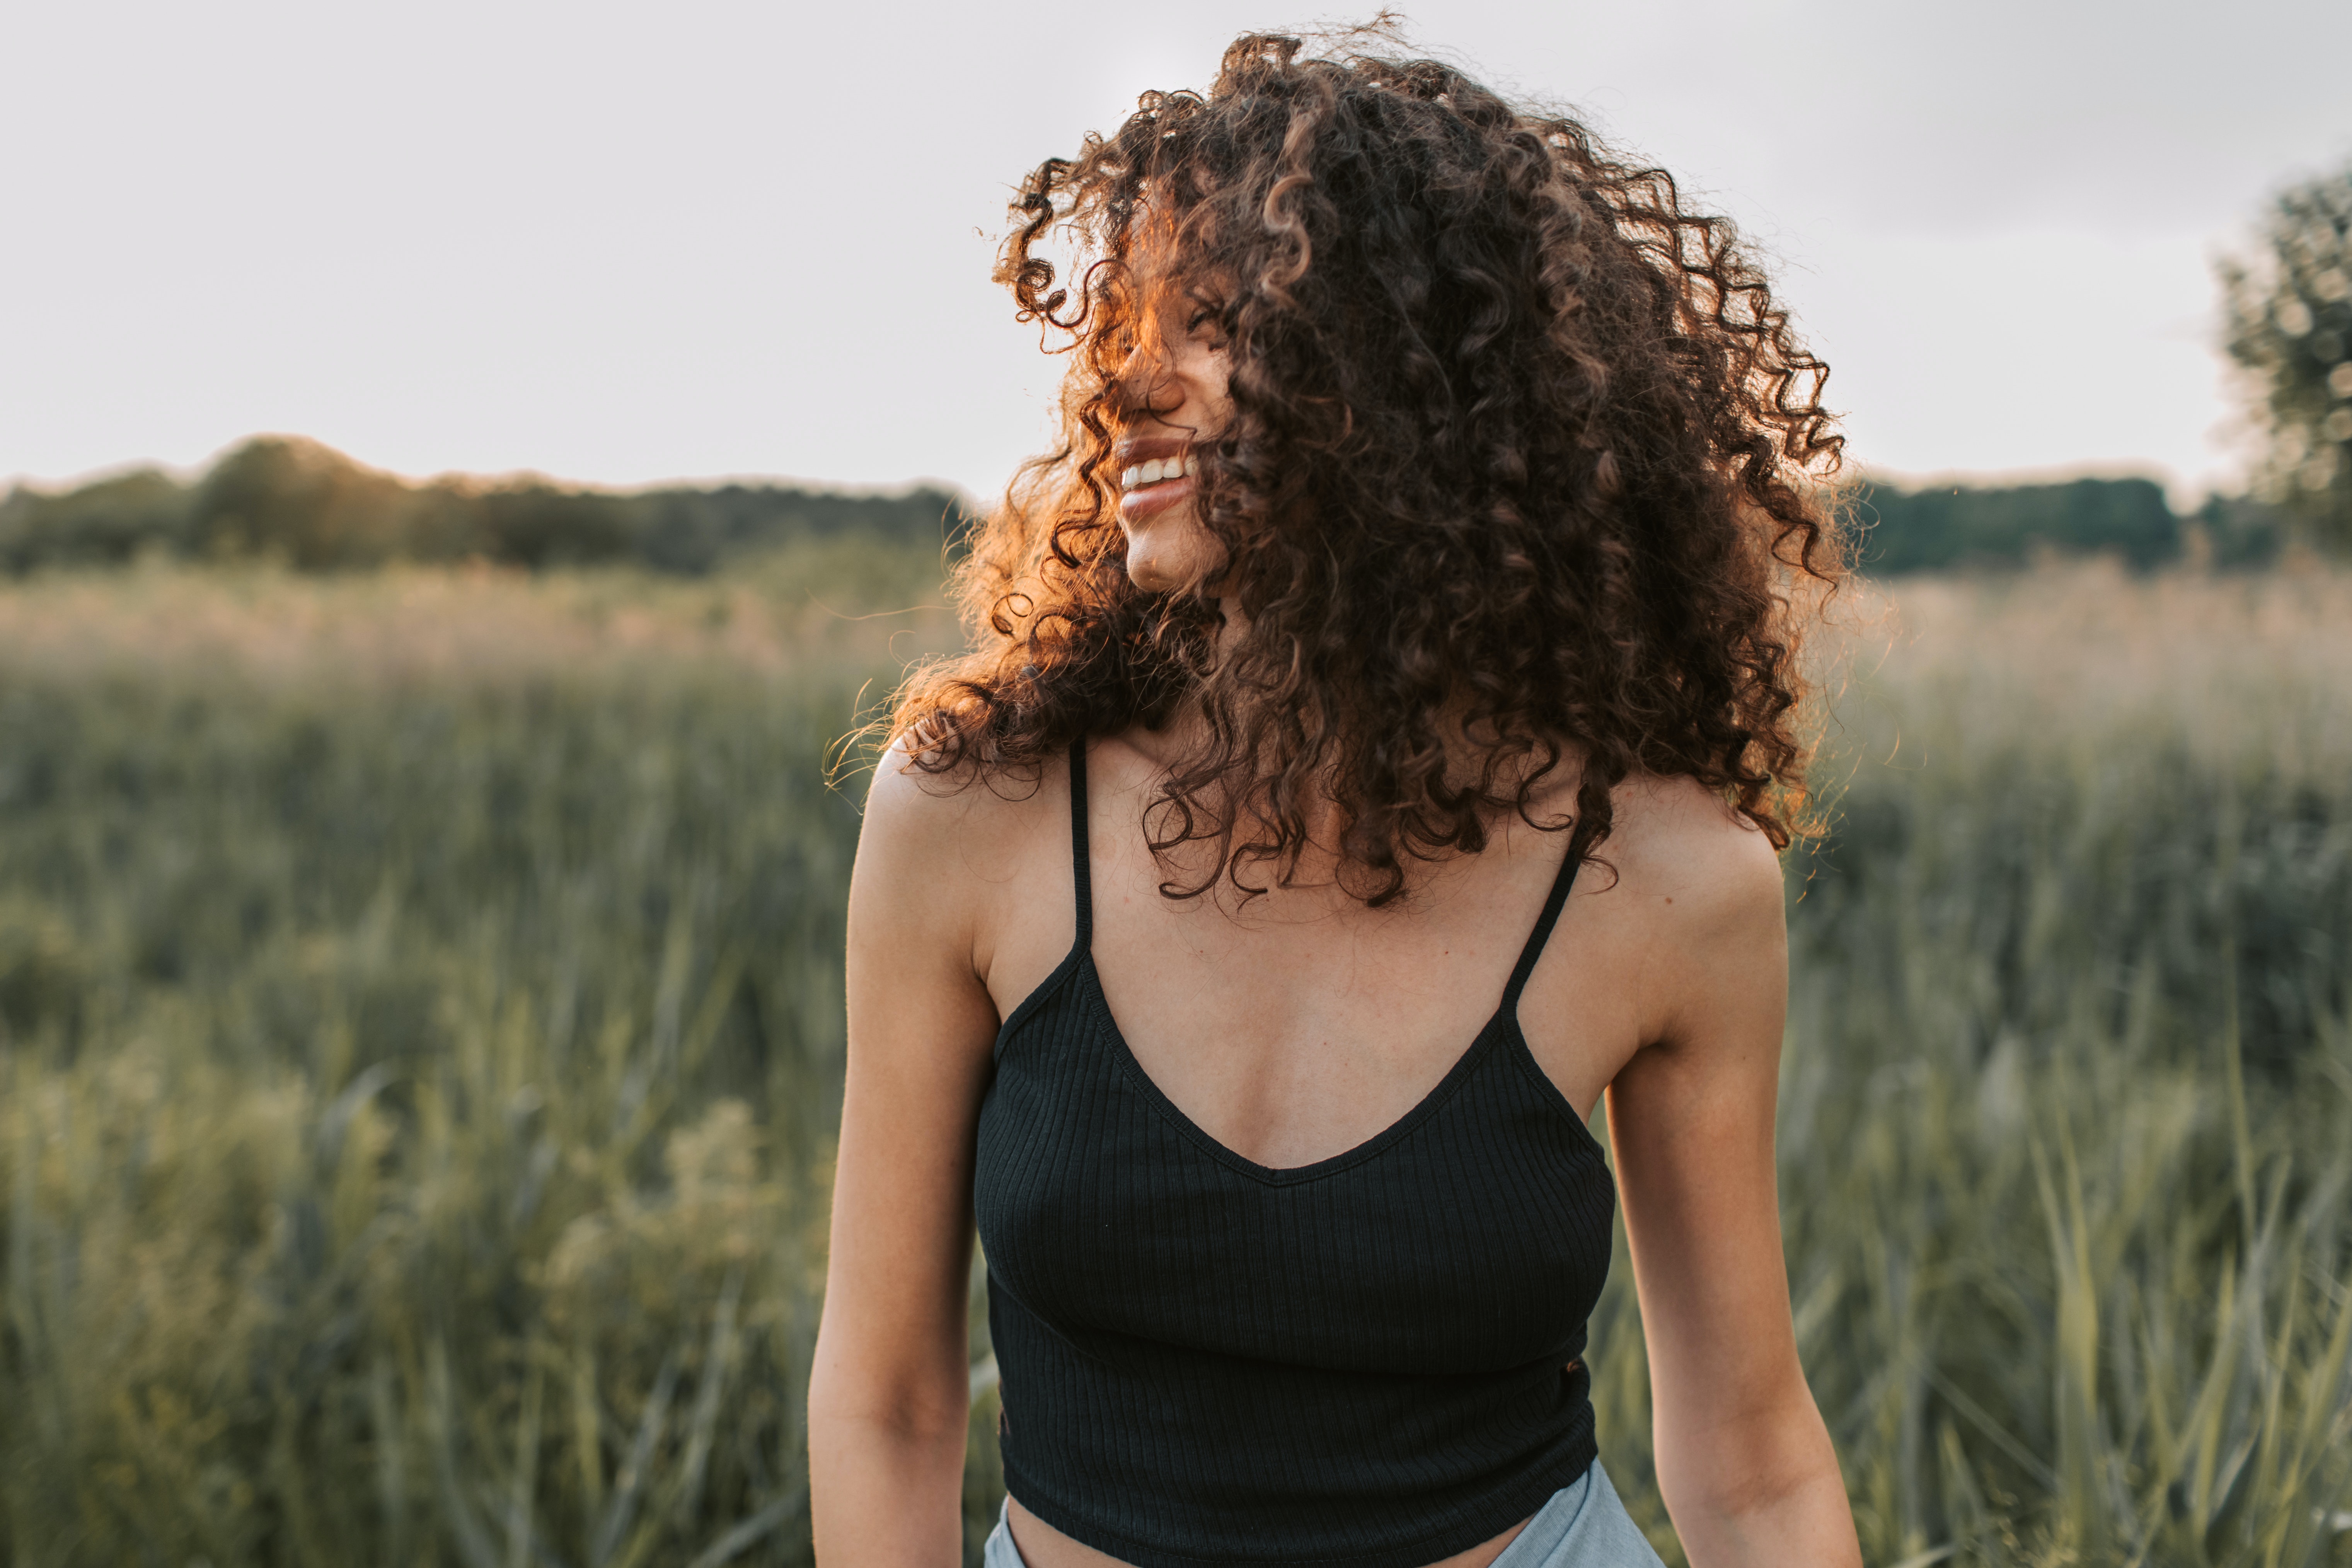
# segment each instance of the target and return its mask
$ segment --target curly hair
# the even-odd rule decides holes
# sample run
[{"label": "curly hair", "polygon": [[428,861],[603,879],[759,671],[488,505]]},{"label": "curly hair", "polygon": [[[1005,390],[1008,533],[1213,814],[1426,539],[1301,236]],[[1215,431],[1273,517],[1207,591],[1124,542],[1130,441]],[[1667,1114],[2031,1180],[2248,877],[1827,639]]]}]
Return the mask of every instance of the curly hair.
[{"label": "curly hair", "polygon": [[[1231,45],[1210,92],[1149,92],[1119,130],[1028,174],[997,268],[1020,312],[1075,353],[1063,386],[1059,449],[1031,460],[975,536],[956,579],[974,651],[910,675],[887,724],[929,773],[1026,776],[1079,736],[1165,725],[1188,703],[1201,721],[1143,815],[1153,852],[1213,842],[1217,869],[1160,890],[1185,899],[1261,864],[1289,879],[1310,841],[1307,805],[1337,802],[1342,885],[1373,906],[1405,891],[1408,862],[1481,850],[1506,812],[1549,832],[1574,826],[1573,852],[1590,858],[1611,831],[1611,790],[1633,773],[1696,778],[1784,847],[1805,820],[1798,637],[1847,569],[1845,542],[1822,481],[1837,468],[1842,442],[1820,400],[1827,368],[1803,347],[1727,220],[1685,211],[1670,174],[1622,158],[1571,117],[1518,109],[1448,64],[1253,33]],[[1118,511],[1118,368],[1146,326],[1145,246],[1212,312],[1230,357],[1231,421],[1196,442],[1199,517],[1228,551],[1223,584],[1246,617],[1229,636],[1206,589],[1149,594],[1127,577]],[[1563,767],[1577,780],[1572,816],[1537,822],[1536,793]],[[1067,287],[1042,250],[1060,237],[1077,251]]]}]

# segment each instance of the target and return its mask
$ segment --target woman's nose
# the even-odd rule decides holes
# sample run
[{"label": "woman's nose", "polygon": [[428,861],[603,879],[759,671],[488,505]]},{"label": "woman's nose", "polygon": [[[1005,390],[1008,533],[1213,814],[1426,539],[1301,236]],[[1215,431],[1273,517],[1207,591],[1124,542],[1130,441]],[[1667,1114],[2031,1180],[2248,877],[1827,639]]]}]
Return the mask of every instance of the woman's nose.
[{"label": "woman's nose", "polygon": [[1115,375],[1111,390],[1117,407],[1130,416],[1164,416],[1182,406],[1183,392],[1163,348],[1154,337],[1146,337],[1129,351]]}]

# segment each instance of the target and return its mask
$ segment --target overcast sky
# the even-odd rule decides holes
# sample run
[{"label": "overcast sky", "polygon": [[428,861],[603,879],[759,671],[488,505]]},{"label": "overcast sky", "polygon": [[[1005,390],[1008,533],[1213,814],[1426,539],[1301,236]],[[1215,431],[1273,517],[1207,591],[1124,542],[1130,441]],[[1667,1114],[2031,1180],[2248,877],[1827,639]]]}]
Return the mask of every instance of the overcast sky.
[{"label": "overcast sky", "polygon": [[[0,14],[0,474],[58,479],[138,459],[191,466],[252,431],[299,431],[399,472],[524,469],[606,484],[753,473],[871,484],[935,476],[990,495],[1043,437],[1053,363],[986,279],[1009,188],[1026,167],[1117,121],[1144,88],[1203,87],[1236,31],[1361,16],[1223,1],[1048,10],[951,4],[414,0],[362,6],[324,0],[21,1]],[[2210,266],[2281,183],[2352,157],[2352,6],[2340,0],[1716,3],[1423,1],[1405,8],[1414,38],[1519,95],[1568,104],[1616,141],[1668,165],[1768,249],[1864,465],[1906,473],[2091,468],[2158,471],[2186,492],[2231,478]]]}]

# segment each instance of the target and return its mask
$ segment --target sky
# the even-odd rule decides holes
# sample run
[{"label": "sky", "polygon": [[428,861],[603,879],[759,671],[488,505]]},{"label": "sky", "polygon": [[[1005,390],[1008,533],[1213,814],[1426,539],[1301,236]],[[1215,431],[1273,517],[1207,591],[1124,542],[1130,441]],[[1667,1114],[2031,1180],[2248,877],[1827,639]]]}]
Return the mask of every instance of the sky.
[{"label": "sky", "polygon": [[[987,498],[1040,446],[1057,369],[988,276],[1012,188],[1027,167],[1117,123],[1147,88],[1205,87],[1235,33],[1362,20],[1265,0],[1039,11],[965,5],[441,0],[358,6],[341,0],[80,1],[0,9],[0,477],[54,482],[142,460],[192,468],[251,432],[299,432],[399,473],[530,471],[617,486],[753,474],[866,486],[941,479]],[[2341,0],[2063,1],[1422,1],[1403,7],[1411,38],[1516,97],[1569,108],[1614,142],[1664,164],[1759,246],[1830,377],[1854,460],[1884,474],[2149,471],[2184,498],[2235,483],[2242,461],[2215,326],[2214,256],[2244,243],[2271,191],[2352,159],[2352,7]]]}]

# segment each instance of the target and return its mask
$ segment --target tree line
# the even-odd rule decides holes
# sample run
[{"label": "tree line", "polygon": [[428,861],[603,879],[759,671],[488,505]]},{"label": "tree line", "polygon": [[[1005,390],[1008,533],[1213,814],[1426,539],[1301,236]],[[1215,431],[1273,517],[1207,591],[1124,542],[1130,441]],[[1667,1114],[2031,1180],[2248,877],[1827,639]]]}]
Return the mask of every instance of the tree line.
[{"label": "tree line", "polygon": [[[47,567],[124,564],[144,556],[195,561],[265,560],[315,572],[475,559],[533,569],[611,563],[696,576],[797,541],[852,538],[893,549],[950,549],[975,518],[967,500],[943,489],[920,487],[894,494],[846,494],[770,483],[624,491],[562,487],[539,478],[492,480],[454,476],[417,483],[363,466],[312,440],[268,435],[240,444],[194,481],[147,468],[59,491],[20,486],[0,500],[0,570],[18,574]],[[2009,487],[1903,487],[1862,481],[1840,498],[1859,536],[1861,567],[1873,574],[2023,565],[2044,555],[2112,554],[2143,571],[2178,559],[2200,533],[2206,556],[2221,567],[2260,567],[2277,554],[2290,520],[2260,500],[2215,498],[2189,518],[2176,514],[2154,480],[2128,477]]]},{"label": "tree line", "polygon": [[920,486],[893,494],[851,494],[772,484],[675,487],[629,491],[563,487],[536,477],[492,480],[457,476],[415,483],[362,465],[321,444],[299,437],[265,435],[237,445],[193,482],[146,468],[57,492],[21,485],[0,500],[0,570],[20,574],[45,567],[124,565],[142,557],[203,561],[266,560],[312,572],[359,569],[391,563],[482,561],[530,568],[612,563],[688,575],[708,574],[740,559],[803,540],[854,537],[898,548],[942,549],[957,539],[971,519],[968,503],[945,489]]},{"label": "tree line", "polygon": [[2193,548],[2211,565],[2233,570],[2270,565],[2289,538],[2294,521],[2277,507],[2254,499],[2212,496],[2187,517],[2173,511],[2160,485],[2146,478],[2082,479],[2055,483],[2002,487],[1932,486],[1912,490],[1864,480],[1848,490],[1844,509],[1859,538],[1859,565],[1866,574],[1888,576],[1931,571],[2022,566],[2044,556],[2112,555],[2144,572],[2173,562]]}]

